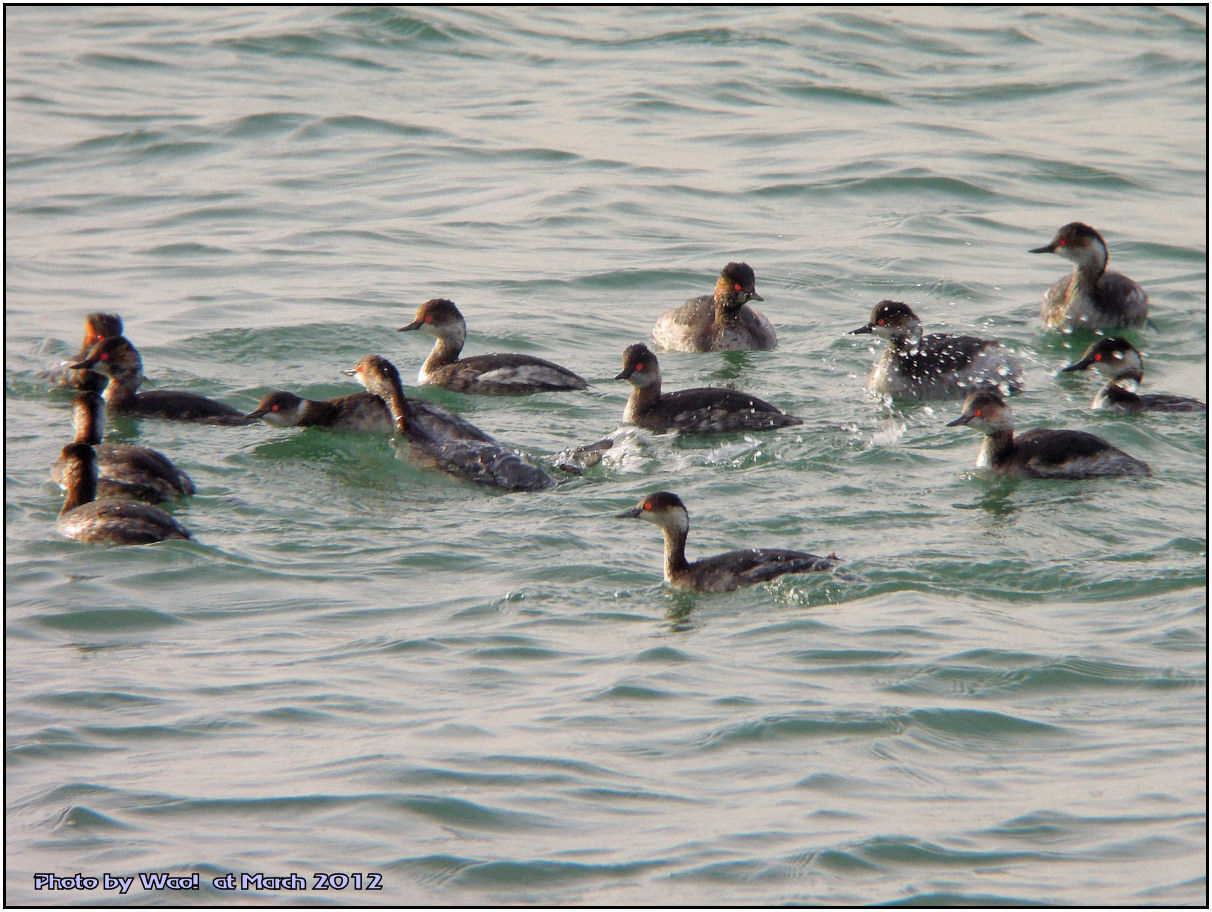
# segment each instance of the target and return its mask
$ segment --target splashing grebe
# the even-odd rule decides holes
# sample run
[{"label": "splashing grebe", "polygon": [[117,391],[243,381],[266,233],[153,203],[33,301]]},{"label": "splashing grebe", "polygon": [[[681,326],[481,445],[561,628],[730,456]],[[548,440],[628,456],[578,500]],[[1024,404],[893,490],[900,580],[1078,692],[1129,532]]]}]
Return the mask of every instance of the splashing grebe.
[{"label": "splashing grebe", "polygon": [[1093,399],[1092,408],[1127,413],[1137,413],[1149,411],[1182,412],[1207,412],[1206,404],[1196,399],[1169,394],[1138,394],[1134,388],[1143,381],[1144,367],[1140,352],[1125,339],[1116,337],[1102,338],[1089,346],[1080,360],[1062,368],[1061,372],[1084,370],[1094,365],[1109,380]]},{"label": "splashing grebe", "polygon": [[1069,430],[1036,429],[1015,437],[1012,412],[999,396],[989,391],[981,391],[966,398],[961,416],[950,422],[947,426],[969,425],[986,434],[976,465],[1016,477],[1056,478],[1073,479],[1117,475],[1146,476],[1151,474],[1149,466],[1113,446],[1104,439],[1085,432]]},{"label": "splashing grebe", "polygon": [[[75,442],[93,446],[98,464],[97,496],[102,500],[119,499],[132,499],[154,504],[194,494],[195,485],[187,474],[179,470],[166,456],[149,447],[121,444],[101,444],[105,425],[104,402],[94,391],[78,393],[73,404],[73,421],[76,433]],[[52,466],[51,478],[57,483],[66,488],[64,474],[65,462],[61,455]]]},{"label": "splashing grebe", "polygon": [[438,421],[421,413],[417,403],[406,398],[396,368],[383,357],[367,355],[353,369],[343,372],[353,376],[371,392],[383,399],[391,410],[397,434],[405,439],[414,458],[420,463],[437,469],[456,478],[507,491],[537,491],[550,487],[555,483],[544,472],[526,462],[516,452],[505,449],[473,426],[459,419],[460,428],[456,430],[451,423]]},{"label": "splashing grebe", "polygon": [[75,357],[56,366],[39,372],[39,376],[55,386],[100,392],[105,388],[109,378],[90,370],[71,368],[70,363],[84,359],[98,340],[110,337],[122,335],[123,329],[122,319],[116,314],[95,312],[86,315],[86,324],[81,349]]},{"label": "splashing grebe", "polygon": [[851,331],[851,334],[874,334],[890,343],[871,371],[869,385],[871,393],[905,399],[961,398],[980,388],[1018,389],[1022,381],[1022,369],[1015,359],[1008,355],[998,342],[971,336],[957,336],[939,333],[922,336],[922,323],[912,309],[904,303],[885,300],[874,306],[868,324]]},{"label": "splashing grebe", "polygon": [[657,431],[675,430],[702,433],[771,429],[804,423],[802,419],[783,412],[765,401],[741,392],[719,388],[696,388],[661,394],[661,372],[655,355],[641,342],[628,347],[623,354],[623,370],[614,378],[628,380],[634,386],[622,418],[626,422]]},{"label": "splashing grebe", "polygon": [[716,284],[714,295],[706,295],[691,299],[681,306],[662,315],[657,321],[652,332],[653,341],[659,346],[672,351],[699,352],[738,350],[771,350],[777,347],[777,336],[767,317],[746,303],[751,300],[765,300],[755,291],[755,273],[746,263],[730,262],[722,270]]},{"label": "splashing grebe", "polygon": [[85,542],[105,542],[117,544],[144,544],[171,539],[191,539],[191,534],[184,526],[159,508],[143,503],[97,500],[97,460],[93,447],[84,443],[71,443],[62,450],[63,473],[67,496],[57,523],[60,533],[66,537]]},{"label": "splashing grebe", "polygon": [[466,338],[466,324],[463,316],[453,302],[445,299],[434,299],[424,303],[418,308],[413,322],[400,328],[399,332],[419,330],[436,338],[434,347],[419,373],[418,381],[462,392],[494,394],[521,394],[545,391],[580,390],[588,388],[588,383],[582,377],[552,362],[526,354],[496,353],[459,358]]},{"label": "splashing grebe", "polygon": [[778,549],[751,549],[732,551],[689,563],[684,555],[689,528],[688,512],[678,495],[667,492],[655,492],[644,498],[633,508],[617,514],[617,518],[639,518],[657,525],[664,533],[664,578],[671,586],[698,591],[729,591],[770,580],[785,574],[833,570],[838,559],[835,555],[825,558],[804,552]]},{"label": "splashing grebe", "polygon": [[247,424],[243,414],[233,407],[190,392],[167,390],[157,390],[141,393],[137,391],[143,381],[142,360],[136,348],[123,335],[98,340],[84,359],[69,366],[76,368],[90,368],[107,375],[110,379],[105,395],[106,404],[115,411],[133,416],[177,420],[188,420],[216,424]]},{"label": "splashing grebe", "polygon": [[1029,251],[1033,253],[1055,253],[1074,263],[1074,273],[1059,280],[1045,293],[1041,308],[1041,316],[1047,329],[1066,330],[1078,327],[1090,329],[1113,329],[1141,324],[1147,319],[1148,295],[1139,284],[1119,273],[1106,270],[1108,252],[1104,239],[1092,228],[1077,221],[1061,227],[1049,244]]}]

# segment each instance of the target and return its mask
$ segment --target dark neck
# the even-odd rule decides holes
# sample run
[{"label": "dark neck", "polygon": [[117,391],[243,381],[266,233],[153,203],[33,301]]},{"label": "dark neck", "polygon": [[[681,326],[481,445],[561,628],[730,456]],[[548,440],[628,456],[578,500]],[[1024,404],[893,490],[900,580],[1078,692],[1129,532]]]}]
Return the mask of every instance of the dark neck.
[{"label": "dark neck", "polygon": [[77,405],[76,442],[95,446],[101,442],[104,430],[103,401],[97,396],[92,404],[81,403]]},{"label": "dark neck", "polygon": [[1082,287],[1089,288],[1095,287],[1106,269],[1107,261],[1105,257],[1100,260],[1091,261],[1075,264],[1072,282]]},{"label": "dark neck", "polygon": [[739,322],[741,309],[745,306],[745,302],[729,298],[717,298],[715,300],[715,314],[714,325],[721,328],[731,323]]},{"label": "dark neck", "polygon": [[1120,380],[1129,378],[1118,378],[1107,381],[1095,400],[1102,399],[1120,406],[1129,408],[1138,407],[1142,401],[1141,396],[1133,390],[1121,385]]},{"label": "dark neck", "polygon": [[675,573],[683,571],[689,567],[685,554],[686,542],[688,534],[687,530],[663,528],[665,547],[665,577],[670,580]]},{"label": "dark neck", "polygon": [[333,403],[324,401],[304,400],[304,406],[300,412],[299,425],[304,426],[329,423],[336,418],[338,409]]},{"label": "dark neck", "polygon": [[78,473],[72,480],[72,484],[67,490],[67,495],[61,513],[65,513],[79,506],[96,501],[97,485],[95,472]]},{"label": "dark neck", "polygon": [[413,426],[415,417],[410,404],[404,395],[403,390],[399,383],[393,380],[389,389],[383,390],[376,389],[374,393],[383,399],[390,411],[396,427],[396,432],[402,435],[408,435],[409,429]]},{"label": "dark neck", "polygon": [[463,340],[440,337],[435,340],[434,346],[424,365],[424,371],[428,373],[457,361],[463,346]]},{"label": "dark neck", "polygon": [[659,379],[646,386],[634,385],[625,410],[625,418],[630,419],[642,415],[656,405],[659,401],[661,393],[661,385]]},{"label": "dark neck", "polygon": [[986,434],[982,448],[983,461],[990,466],[995,467],[1002,465],[1008,460],[1014,448],[1013,429],[1005,429]]},{"label": "dark neck", "polygon": [[104,395],[107,405],[116,410],[120,410],[134,400],[143,378],[140,370],[133,373],[111,378]]}]

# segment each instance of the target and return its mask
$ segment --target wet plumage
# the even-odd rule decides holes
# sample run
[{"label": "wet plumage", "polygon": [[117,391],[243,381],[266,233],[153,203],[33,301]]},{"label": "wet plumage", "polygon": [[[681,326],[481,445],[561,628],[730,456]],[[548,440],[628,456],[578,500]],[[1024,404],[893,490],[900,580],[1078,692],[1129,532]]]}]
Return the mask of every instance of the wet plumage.
[{"label": "wet plumage", "polygon": [[1052,285],[1045,294],[1041,307],[1041,317],[1046,328],[1057,330],[1077,328],[1098,329],[1114,329],[1142,324],[1148,315],[1148,295],[1138,283],[1119,273],[1107,270],[1108,252],[1105,242],[1099,233],[1087,225],[1074,221],[1062,227],[1049,244],[1029,251],[1033,253],[1054,253],[1074,263],[1074,272]]},{"label": "wet plumage", "polygon": [[777,336],[771,324],[761,312],[746,303],[751,300],[764,300],[755,290],[755,272],[745,263],[731,262],[724,267],[717,281],[714,293],[690,299],[683,305],[662,315],[653,328],[652,337],[655,344],[667,350],[689,352],[740,350],[771,350],[777,347]]},{"label": "wet plumage", "polygon": [[914,311],[904,303],[885,300],[874,306],[868,324],[852,330],[850,334],[874,334],[888,341],[889,345],[873,368],[869,380],[869,389],[875,394],[915,400],[961,398],[981,388],[996,388],[1007,392],[1020,388],[1023,376],[1021,366],[997,342],[976,337],[941,334],[922,335],[922,325]]}]

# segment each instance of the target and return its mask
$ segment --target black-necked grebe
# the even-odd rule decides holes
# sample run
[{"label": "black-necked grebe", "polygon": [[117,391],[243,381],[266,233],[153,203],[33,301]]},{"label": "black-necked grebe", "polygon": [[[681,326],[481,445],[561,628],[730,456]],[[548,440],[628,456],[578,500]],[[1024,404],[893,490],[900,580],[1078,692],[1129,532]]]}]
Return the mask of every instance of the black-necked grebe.
[{"label": "black-necked grebe", "polygon": [[948,426],[968,425],[984,433],[985,437],[976,465],[1016,477],[1028,477],[1073,479],[1117,475],[1146,476],[1151,474],[1149,466],[1118,449],[1100,437],[1082,431],[1037,429],[1015,436],[1013,417],[1008,406],[994,392],[982,391],[969,396],[965,402],[961,416],[950,422]]},{"label": "black-necked grebe", "polygon": [[400,328],[400,332],[419,330],[436,338],[435,345],[419,373],[419,382],[468,393],[503,394],[521,394],[548,391],[579,390],[588,388],[588,383],[575,373],[552,362],[530,355],[514,353],[495,353],[459,358],[466,338],[466,324],[463,316],[453,302],[445,299],[433,299],[422,304],[417,311],[413,322]]},{"label": "black-necked grebe", "polygon": [[101,339],[122,335],[123,329],[122,319],[116,314],[96,312],[87,315],[81,350],[75,357],[56,366],[40,372],[39,376],[56,386],[101,392],[109,380],[104,376],[87,369],[73,369],[70,364],[85,358],[95,343]]},{"label": "black-necked grebe", "polygon": [[[98,464],[97,496],[102,500],[119,499],[132,499],[154,504],[195,494],[195,485],[187,474],[179,470],[166,456],[148,447],[123,444],[101,444],[105,423],[104,404],[100,396],[93,392],[78,393],[73,405],[73,421],[76,433],[75,442],[93,446]],[[66,488],[62,455],[52,466],[51,478],[57,483]]]},{"label": "black-necked grebe", "polygon": [[1084,223],[1072,222],[1060,228],[1050,244],[1028,251],[1034,253],[1055,253],[1074,263],[1074,273],[1059,280],[1045,293],[1041,308],[1041,315],[1046,329],[1065,330],[1074,328],[1109,329],[1138,325],[1146,321],[1148,310],[1148,295],[1138,283],[1119,273],[1106,270],[1108,254],[1105,242],[1098,232]]},{"label": "black-necked grebe", "polygon": [[118,544],[145,544],[171,539],[191,539],[191,534],[184,526],[159,508],[130,501],[97,501],[97,459],[93,447],[84,443],[71,443],[62,450],[63,473],[67,496],[57,523],[60,533],[66,537],[85,542],[102,542]]},{"label": "black-necked grebe", "polygon": [[888,341],[889,345],[875,365],[869,377],[869,388],[875,395],[887,395],[895,398],[920,400],[963,397],[981,388],[997,388],[1006,392],[1019,388],[1022,381],[1022,368],[997,342],[970,336],[957,336],[939,333],[922,336],[922,323],[912,309],[904,303],[885,300],[874,306],[868,324],[851,331],[851,334],[874,334]]},{"label": "black-necked grebe", "polygon": [[314,426],[390,433],[395,425],[389,408],[381,398],[369,392],[357,393],[323,401],[304,399],[287,391],[273,391],[263,397],[255,410],[244,416],[249,421],[260,419],[273,426],[281,428]]},{"label": "black-necked grebe", "polygon": [[755,273],[746,263],[731,262],[724,267],[717,281],[714,294],[691,299],[681,306],[662,315],[657,321],[652,332],[653,341],[659,346],[672,351],[701,352],[736,350],[771,350],[777,347],[777,335],[767,318],[746,302],[764,299],[755,291]]},{"label": "black-necked grebe", "polygon": [[383,399],[391,410],[397,434],[406,440],[413,458],[423,465],[435,468],[457,478],[485,486],[508,491],[536,491],[551,487],[555,482],[543,472],[526,462],[518,453],[504,448],[470,424],[459,419],[460,427],[424,414],[416,407],[420,404],[405,398],[397,369],[381,356],[367,356],[359,361],[355,368],[343,372],[355,377],[371,392]]},{"label": "black-necked grebe", "polygon": [[1093,399],[1093,408],[1126,413],[1137,413],[1149,411],[1180,412],[1207,412],[1206,404],[1196,399],[1169,394],[1139,393],[1134,388],[1143,381],[1144,367],[1140,352],[1124,338],[1111,337],[1100,339],[1088,347],[1081,359],[1061,369],[1061,373],[1082,370],[1093,366],[1109,379]]},{"label": "black-necked grebe", "polygon": [[233,407],[190,392],[167,390],[155,390],[142,393],[138,391],[143,381],[142,360],[136,348],[123,336],[104,338],[96,342],[86,357],[70,366],[74,368],[89,368],[105,374],[111,379],[104,395],[107,405],[115,411],[133,416],[177,420],[187,420],[218,424],[248,424],[241,412]]},{"label": "black-necked grebe", "polygon": [[655,356],[642,342],[628,346],[623,355],[623,370],[614,378],[628,380],[634,386],[622,418],[625,422],[658,431],[675,430],[702,433],[771,429],[804,423],[802,419],[783,412],[761,399],[741,392],[719,388],[696,388],[661,394],[661,370]]},{"label": "black-necked grebe", "polygon": [[667,492],[656,492],[645,497],[633,508],[617,514],[617,518],[640,518],[661,527],[664,537],[664,578],[671,586],[698,591],[729,591],[770,580],[785,574],[833,570],[837,559],[835,555],[826,558],[804,552],[778,549],[749,549],[728,552],[693,562],[687,562],[685,551],[689,527],[688,512],[678,495]]}]

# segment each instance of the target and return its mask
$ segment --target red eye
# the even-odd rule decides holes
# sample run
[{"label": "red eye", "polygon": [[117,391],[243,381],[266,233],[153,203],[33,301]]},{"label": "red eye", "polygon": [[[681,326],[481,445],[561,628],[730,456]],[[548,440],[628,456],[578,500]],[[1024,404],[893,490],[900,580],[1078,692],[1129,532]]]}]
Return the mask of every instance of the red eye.
[{"label": "red eye", "polygon": [[108,353],[102,353],[100,357],[100,360],[105,361],[109,360],[108,359]]},{"label": "red eye", "polygon": [[886,324],[886,322],[884,318],[881,318],[877,319],[876,324],[881,326]]},{"label": "red eye", "polygon": [[1094,356],[1093,360],[1097,361],[1101,361],[1103,357],[1101,353],[1099,353]]},{"label": "red eye", "polygon": [[427,323],[432,323],[434,318],[430,315],[428,315],[424,317],[424,322]]},{"label": "red eye", "polygon": [[641,362],[641,364],[637,364],[634,369],[636,370],[634,371],[640,372],[644,370],[644,366]]},{"label": "red eye", "polygon": [[644,511],[650,511],[654,508],[651,501],[646,501],[643,506]]},{"label": "red eye", "polygon": [[275,412],[279,410],[280,406],[276,404],[271,407],[271,411]]},{"label": "red eye", "polygon": [[1067,240],[1062,240],[1056,243],[1058,247],[1062,247],[1067,246]]},{"label": "red eye", "polygon": [[979,409],[975,409],[972,416],[977,418],[982,417],[982,410]]}]

